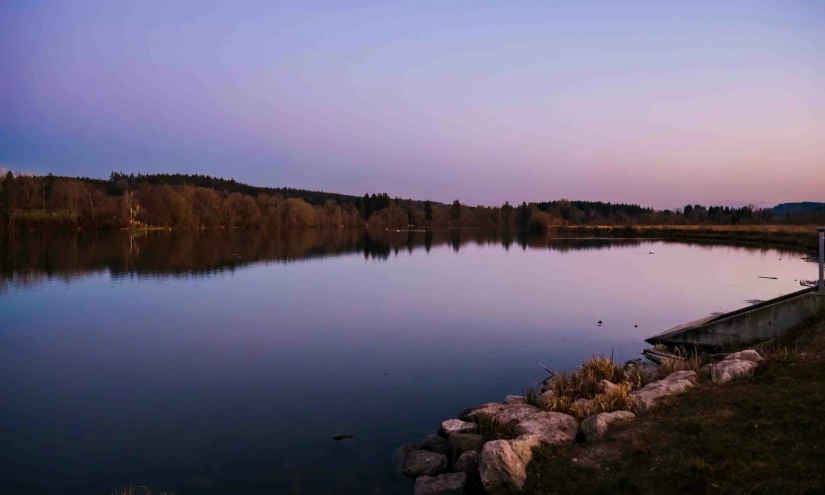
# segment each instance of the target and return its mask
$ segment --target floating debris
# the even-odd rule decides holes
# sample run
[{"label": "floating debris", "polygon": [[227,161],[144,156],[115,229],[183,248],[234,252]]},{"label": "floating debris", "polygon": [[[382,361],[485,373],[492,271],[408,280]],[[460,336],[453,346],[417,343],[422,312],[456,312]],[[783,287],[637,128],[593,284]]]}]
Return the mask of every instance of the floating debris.
[{"label": "floating debris", "polygon": [[354,439],[354,436],[352,435],[345,434],[343,435],[335,435],[332,440],[339,441],[346,439]]},{"label": "floating debris", "polygon": [[758,278],[763,279],[768,279],[777,280],[777,277],[763,276],[758,276]]},{"label": "floating debris", "polygon": [[758,304],[764,302],[763,300],[756,299],[752,299],[743,301],[749,304]]}]

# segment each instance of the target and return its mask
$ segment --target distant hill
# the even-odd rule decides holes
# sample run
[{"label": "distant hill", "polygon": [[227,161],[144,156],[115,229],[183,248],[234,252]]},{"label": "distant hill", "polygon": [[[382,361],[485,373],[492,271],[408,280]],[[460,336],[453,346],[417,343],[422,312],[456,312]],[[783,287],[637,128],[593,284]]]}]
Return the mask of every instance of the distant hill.
[{"label": "distant hill", "polygon": [[812,212],[825,211],[825,203],[819,202],[796,202],[792,203],[782,203],[772,208],[772,212],[777,216],[781,215]]}]

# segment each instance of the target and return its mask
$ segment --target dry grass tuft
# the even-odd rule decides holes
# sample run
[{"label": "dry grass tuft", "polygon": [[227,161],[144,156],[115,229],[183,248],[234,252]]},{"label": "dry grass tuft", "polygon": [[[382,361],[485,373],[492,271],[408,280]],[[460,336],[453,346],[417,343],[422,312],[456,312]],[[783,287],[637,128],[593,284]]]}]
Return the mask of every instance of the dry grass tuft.
[{"label": "dry grass tuft", "polygon": [[490,415],[484,414],[479,414],[473,419],[477,426],[477,433],[483,436],[488,441],[503,439],[513,439],[517,437],[513,424],[507,424]]},{"label": "dry grass tuft", "polygon": [[610,359],[602,356],[594,356],[584,362],[581,368],[568,373],[561,373],[553,377],[549,383],[549,390],[552,390],[555,398],[567,397],[574,401],[578,399],[590,399],[600,392],[599,385],[602,380],[608,380],[614,383],[624,381],[624,370]]},{"label": "dry grass tuft", "polygon": [[702,359],[697,349],[690,355],[686,352],[676,348],[674,352],[675,357],[663,359],[658,366],[658,374],[660,378],[664,378],[675,372],[682,371],[694,371],[698,373],[702,365]]},{"label": "dry grass tuft", "polygon": [[594,397],[592,404],[592,414],[597,414],[605,412],[622,411],[629,411],[635,413],[638,409],[638,404],[634,397],[630,395],[634,389],[630,383],[622,382],[616,387],[610,389]]},{"label": "dry grass tuft", "polygon": [[[525,396],[528,402],[544,409],[569,414],[580,420],[595,414],[620,410],[637,411],[636,400],[630,395],[632,391],[642,387],[650,381],[650,376],[639,363],[631,362],[624,368],[615,364],[611,359],[600,356],[595,356],[583,363],[582,367],[569,373],[560,373],[550,380],[548,389],[554,392],[549,400],[540,405],[536,395],[529,393]],[[619,386],[602,392],[600,384],[605,379]]]}]

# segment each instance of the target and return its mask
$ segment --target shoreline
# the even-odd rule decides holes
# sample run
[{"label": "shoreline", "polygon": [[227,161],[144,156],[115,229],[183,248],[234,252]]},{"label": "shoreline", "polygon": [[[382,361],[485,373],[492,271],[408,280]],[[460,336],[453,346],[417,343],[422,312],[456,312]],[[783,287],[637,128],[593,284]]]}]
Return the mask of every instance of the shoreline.
[{"label": "shoreline", "polygon": [[[728,397],[721,388],[745,386],[755,374],[781,357],[787,358],[789,345],[798,351],[800,344],[819,340],[820,358],[825,358],[825,311],[821,311],[771,342],[755,345],[748,349],[724,354],[707,354],[696,348],[693,354],[678,349],[655,365],[642,363],[641,359],[628,361],[620,367],[609,358],[594,356],[574,371],[549,375],[540,390],[532,389],[523,395],[509,395],[500,403],[492,402],[464,410],[455,418],[443,421],[437,435],[427,435],[420,444],[402,446],[398,452],[401,474],[415,479],[414,495],[445,495],[464,493],[557,493],[557,485],[543,480],[559,478],[555,472],[543,477],[544,470],[577,471],[576,483],[589,483],[589,470],[599,470],[605,462],[619,463],[624,452],[614,444],[613,438],[641,428],[650,429],[662,411],[677,410],[681,395],[693,396],[711,391],[721,397]],[[616,472],[605,471],[611,480],[617,476]]]}]

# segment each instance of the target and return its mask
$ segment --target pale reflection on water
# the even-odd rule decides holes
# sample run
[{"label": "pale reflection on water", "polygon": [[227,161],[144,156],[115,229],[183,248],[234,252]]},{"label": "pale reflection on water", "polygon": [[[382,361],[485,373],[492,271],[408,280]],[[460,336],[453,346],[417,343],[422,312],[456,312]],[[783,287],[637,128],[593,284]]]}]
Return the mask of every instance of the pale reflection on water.
[{"label": "pale reflection on water", "polygon": [[[646,336],[706,314],[744,306],[747,299],[765,299],[800,289],[796,280],[813,277],[817,268],[800,254],[764,249],[626,240],[560,239],[499,232],[386,232],[376,236],[343,230],[281,234],[243,231],[159,232],[136,237],[123,234],[18,236],[0,240],[0,472],[5,493],[110,493],[115,486],[133,483],[191,493],[409,493],[411,483],[390,471],[393,448],[416,440],[465,407],[526,390],[545,374],[537,364],[568,370],[593,353],[613,354],[621,360],[637,357]],[[333,434],[354,434],[354,441],[333,442]]]}]

